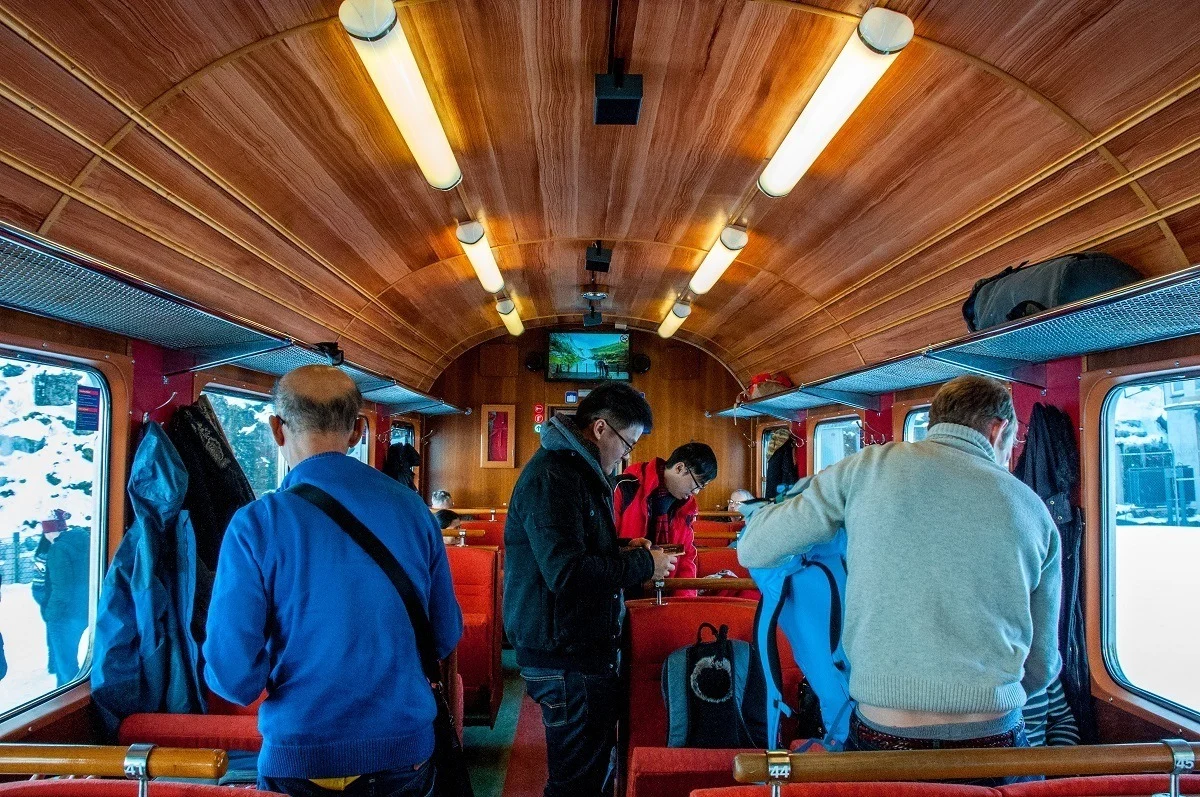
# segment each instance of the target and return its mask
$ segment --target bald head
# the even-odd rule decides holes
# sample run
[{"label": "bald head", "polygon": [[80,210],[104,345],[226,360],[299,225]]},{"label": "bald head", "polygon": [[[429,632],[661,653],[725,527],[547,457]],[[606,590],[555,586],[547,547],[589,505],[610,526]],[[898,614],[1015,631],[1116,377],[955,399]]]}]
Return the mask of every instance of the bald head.
[{"label": "bald head", "polygon": [[327,434],[348,435],[354,430],[356,421],[362,408],[362,396],[356,384],[343,372],[335,367],[323,365],[310,365],[295,369],[281,378],[276,385],[274,393],[274,411],[295,434]]}]

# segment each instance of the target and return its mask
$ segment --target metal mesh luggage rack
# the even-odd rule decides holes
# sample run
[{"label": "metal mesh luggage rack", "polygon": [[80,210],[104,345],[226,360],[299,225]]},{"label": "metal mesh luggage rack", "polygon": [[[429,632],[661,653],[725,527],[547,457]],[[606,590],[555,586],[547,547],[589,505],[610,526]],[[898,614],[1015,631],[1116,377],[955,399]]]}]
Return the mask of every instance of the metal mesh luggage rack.
[{"label": "metal mesh luggage rack", "polygon": [[[181,364],[177,373],[200,370],[234,362],[240,367],[278,376],[302,365],[331,363],[329,355],[245,322],[226,319],[118,271],[108,265],[0,222],[0,306],[98,329],[162,346],[173,353],[172,360]],[[392,413],[414,412],[431,415],[457,414],[461,410],[438,399],[399,385],[396,381],[345,362],[341,367],[357,383],[365,398],[385,406]]]},{"label": "metal mesh luggage rack", "polygon": [[837,404],[869,409],[879,409],[879,395],[944,382],[966,372],[979,373],[1045,387],[1040,366],[1050,361],[1181,337],[1200,333],[1200,266],[1194,266],[1169,275],[1142,281],[1133,285],[869,366],[798,387],[718,413],[722,417],[762,415],[794,420],[799,411]]}]

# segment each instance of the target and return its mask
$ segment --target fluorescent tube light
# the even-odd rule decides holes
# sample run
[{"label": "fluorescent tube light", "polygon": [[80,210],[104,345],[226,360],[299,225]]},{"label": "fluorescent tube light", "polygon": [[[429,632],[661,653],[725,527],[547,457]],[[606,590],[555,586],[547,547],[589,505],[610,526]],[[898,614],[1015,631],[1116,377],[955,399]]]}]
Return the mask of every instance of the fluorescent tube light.
[{"label": "fluorescent tube light", "polygon": [[769,161],[758,182],[759,190],[771,197],[782,197],[789,193],[893,62],[897,53],[911,41],[914,31],[911,19],[900,13],[879,7],[868,10],[776,152]]},{"label": "fluorescent tube light", "polygon": [[482,224],[476,220],[458,224],[456,235],[475,272],[476,276],[485,290],[490,293],[497,293],[504,289],[504,282]]},{"label": "fluorescent tube light", "polygon": [[427,182],[438,190],[451,190],[461,181],[462,175],[405,35],[399,23],[396,10],[390,0],[344,0],[339,9],[339,19],[349,35],[358,54],[395,122]]},{"label": "fluorescent tube light", "polygon": [[690,315],[691,309],[690,305],[683,302],[676,302],[658,329],[658,335],[664,339],[669,338],[680,328],[686,318]]},{"label": "fluorescent tube light", "polygon": [[524,325],[516,310],[514,301],[510,298],[506,298],[496,302],[496,308],[508,332],[514,336],[518,336],[522,334],[524,330]]},{"label": "fluorescent tube light", "polygon": [[689,286],[692,292],[699,294],[707,293],[719,279],[736,257],[737,253],[746,245],[748,238],[746,231],[737,227],[729,226],[723,230],[718,240],[706,255],[700,266],[692,277]]}]

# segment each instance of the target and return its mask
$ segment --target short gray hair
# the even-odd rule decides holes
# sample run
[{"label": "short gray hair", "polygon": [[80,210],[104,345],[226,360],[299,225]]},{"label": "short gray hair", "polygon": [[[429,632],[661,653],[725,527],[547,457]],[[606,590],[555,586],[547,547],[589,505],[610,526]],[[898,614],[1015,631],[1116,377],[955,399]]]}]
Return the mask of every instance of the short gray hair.
[{"label": "short gray hair", "polygon": [[930,410],[929,424],[951,423],[968,427],[987,435],[989,425],[996,420],[1009,421],[1008,435],[1015,434],[1017,419],[1011,396],[1005,386],[997,380],[977,375],[965,375],[956,378],[942,386],[934,397]]},{"label": "short gray hair", "polygon": [[[362,409],[363,399],[358,387],[349,377],[339,370],[330,366],[305,366],[288,373],[276,383],[273,393],[274,411],[296,432],[335,433],[351,433]],[[313,381],[326,379],[330,382],[312,395],[306,391],[294,389],[293,380],[306,378]],[[343,382],[343,389],[337,392],[338,382]]]}]

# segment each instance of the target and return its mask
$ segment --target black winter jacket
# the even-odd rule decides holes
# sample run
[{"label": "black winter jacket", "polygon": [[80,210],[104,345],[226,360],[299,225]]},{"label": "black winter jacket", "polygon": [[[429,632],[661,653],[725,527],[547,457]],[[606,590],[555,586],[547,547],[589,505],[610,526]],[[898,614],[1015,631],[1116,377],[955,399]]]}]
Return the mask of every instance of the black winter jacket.
[{"label": "black winter jacket", "polygon": [[543,667],[595,673],[615,672],[624,611],[623,589],[642,584],[653,576],[653,557],[644,549],[619,549],[613,514],[612,487],[599,467],[594,449],[577,435],[570,421],[553,418],[542,435],[542,446],[520,474],[510,501],[505,529],[505,579],[504,624],[521,666]]}]

